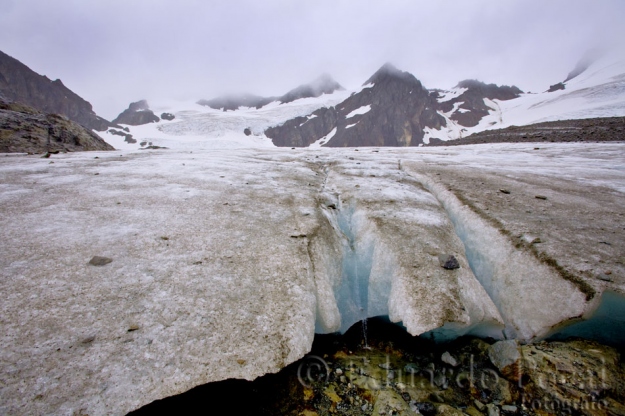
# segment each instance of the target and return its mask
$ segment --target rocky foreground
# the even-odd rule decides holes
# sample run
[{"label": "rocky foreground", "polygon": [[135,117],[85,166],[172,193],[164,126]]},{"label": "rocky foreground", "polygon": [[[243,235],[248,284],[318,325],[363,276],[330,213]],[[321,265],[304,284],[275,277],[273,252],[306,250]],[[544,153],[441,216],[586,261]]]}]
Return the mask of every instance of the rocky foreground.
[{"label": "rocky foreground", "polygon": [[232,415],[289,415],[314,416],[337,415],[448,415],[452,416],[537,415],[625,415],[625,369],[616,349],[590,341],[542,342],[519,346],[515,341],[497,341],[466,337],[447,344],[437,345],[418,337],[411,337],[399,327],[379,319],[372,319],[366,324],[366,337],[359,324],[342,336],[317,336],[311,354],[275,374],[260,377],[252,382],[231,380],[206,384],[183,394],[154,402],[130,414],[136,416],[179,412],[210,411],[213,402],[226,403]]},{"label": "rocky foreground", "polygon": [[46,114],[26,105],[10,101],[0,96],[0,153],[27,153],[31,154],[42,153],[51,153],[102,150],[113,150],[115,149],[96,134],[77,123],[70,120],[64,116],[57,114]]},{"label": "rocky foreground", "polygon": [[[0,412],[12,414],[124,414],[159,399],[179,394],[205,383],[229,379],[253,379],[283,369],[310,353],[315,334],[343,332],[363,319],[380,315],[403,326],[408,334],[445,343],[463,335],[495,340],[518,339],[523,354],[542,354],[540,340],[575,335],[623,346],[625,264],[624,239],[625,147],[622,143],[586,144],[547,144],[484,145],[449,148],[392,149],[298,149],[114,152],[0,157],[0,285],[5,298],[0,304]],[[391,414],[394,410],[345,392],[357,384],[357,367],[348,367],[349,347],[344,356],[328,354],[334,385],[310,387],[320,404],[303,409],[323,413],[347,401]],[[506,369],[486,360],[486,346],[475,340],[470,351],[448,348],[457,366],[441,356],[392,358],[389,369],[373,358],[363,371],[401,370],[411,363],[426,371],[430,363],[464,369],[472,353],[509,381]],[[478,390],[457,400],[426,400],[404,385],[389,389],[389,401],[400,397],[408,407],[424,402],[467,409],[472,399],[506,412],[504,405],[523,410],[514,387],[505,401]],[[616,355],[600,346],[582,344],[579,360],[592,362],[594,349],[616,363]],[[620,401],[620,389],[598,395],[598,399]]]},{"label": "rocky foreground", "polygon": [[522,142],[531,143],[574,142],[592,142],[623,141],[625,137],[625,117],[608,117],[606,118],[595,118],[553,121],[522,126],[514,126],[503,129],[488,130],[473,134],[467,137],[456,140],[444,141],[437,139],[431,139],[429,146],[454,146],[472,144],[497,143],[518,143]]}]

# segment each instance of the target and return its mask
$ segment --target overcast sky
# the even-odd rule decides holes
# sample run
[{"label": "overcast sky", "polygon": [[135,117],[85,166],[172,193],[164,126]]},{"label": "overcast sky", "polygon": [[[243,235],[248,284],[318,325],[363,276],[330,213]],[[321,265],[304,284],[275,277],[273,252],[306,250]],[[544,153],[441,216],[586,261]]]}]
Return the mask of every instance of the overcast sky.
[{"label": "overcast sky", "polygon": [[451,88],[461,79],[472,78],[500,84],[515,84],[525,91],[541,91],[564,78],[587,49],[607,43],[623,45],[625,37],[625,1],[619,0],[466,0],[460,1],[358,0],[223,0],[0,0],[0,50],[18,59],[35,71],[52,79],[60,78],[71,89],[92,103],[96,112],[111,120],[132,101],[143,99],[201,99],[231,92],[248,92],[260,95],[279,95],[326,72],[348,89],[356,88],[387,61],[415,75],[429,88]]}]

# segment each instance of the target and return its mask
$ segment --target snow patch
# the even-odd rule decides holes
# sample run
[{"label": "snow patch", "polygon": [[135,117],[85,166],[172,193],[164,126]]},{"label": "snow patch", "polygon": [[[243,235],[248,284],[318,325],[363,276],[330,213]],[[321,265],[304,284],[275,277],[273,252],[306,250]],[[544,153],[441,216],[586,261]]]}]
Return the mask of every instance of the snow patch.
[{"label": "snow patch", "polygon": [[359,115],[365,114],[371,110],[371,105],[365,105],[354,110],[347,115],[346,114],[346,119]]},{"label": "snow patch", "polygon": [[325,144],[332,138],[333,138],[337,131],[337,127],[334,127],[327,135],[319,139],[310,145],[309,148],[319,148],[324,144]]},{"label": "snow patch", "polygon": [[443,91],[439,92],[439,97],[437,101],[441,103],[452,100],[453,99],[459,96],[468,90],[468,88],[454,88],[454,89],[447,91]]}]

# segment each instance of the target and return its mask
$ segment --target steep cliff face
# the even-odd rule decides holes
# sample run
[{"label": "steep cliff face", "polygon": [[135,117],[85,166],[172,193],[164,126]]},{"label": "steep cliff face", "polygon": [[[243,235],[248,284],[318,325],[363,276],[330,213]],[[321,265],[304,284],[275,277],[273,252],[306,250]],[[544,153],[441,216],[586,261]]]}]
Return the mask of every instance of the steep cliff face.
[{"label": "steep cliff face", "polygon": [[0,96],[0,152],[5,153],[17,152],[22,153],[69,152],[95,150],[113,150],[115,149],[91,131],[61,115],[55,114],[44,114],[33,108],[20,103],[10,102]]},{"label": "steep cliff face", "polygon": [[124,124],[136,126],[160,121],[160,118],[153,113],[149,108],[148,102],[146,100],[142,100],[130,104],[128,108],[118,115],[118,117],[113,120],[113,123],[118,124]]},{"label": "steep cliff face", "polygon": [[9,100],[25,104],[45,113],[54,113],[63,115],[87,128],[102,131],[106,130],[112,123],[96,115],[92,108],[91,104],[66,87],[59,79],[52,81],[45,76],[39,75],[17,60],[0,51],[0,92]]},{"label": "steep cliff face", "polygon": [[354,94],[337,106],[318,110],[306,117],[300,117],[289,121],[280,126],[268,129],[265,133],[278,146],[307,146],[318,141],[322,145],[333,147],[378,146],[417,146],[422,143],[423,127],[438,128],[445,125],[445,119],[437,113],[437,102],[435,96],[431,95],[413,75],[400,71],[387,63],[377,71],[365,84],[362,90]]}]

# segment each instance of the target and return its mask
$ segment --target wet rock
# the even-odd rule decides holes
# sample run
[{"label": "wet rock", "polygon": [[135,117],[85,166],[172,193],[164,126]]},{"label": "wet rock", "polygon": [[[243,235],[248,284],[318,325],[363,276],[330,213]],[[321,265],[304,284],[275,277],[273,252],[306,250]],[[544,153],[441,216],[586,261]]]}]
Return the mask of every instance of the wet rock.
[{"label": "wet rock", "polygon": [[510,379],[517,381],[520,374],[519,362],[521,358],[517,341],[515,340],[506,340],[497,342],[489,347],[488,351],[488,355],[491,361],[499,370],[501,374]]},{"label": "wet rock", "polygon": [[458,260],[452,255],[448,254],[440,254],[438,257],[440,266],[448,270],[457,269],[460,267]]},{"label": "wet rock", "polygon": [[475,398],[474,403],[475,407],[481,412],[485,411],[486,407],[487,406],[480,401],[476,399]]},{"label": "wet rock", "polygon": [[431,403],[427,402],[423,402],[419,403],[416,403],[416,407],[419,412],[420,413],[425,416],[432,416],[436,415],[437,411],[436,407]]},{"label": "wet rock", "polygon": [[392,389],[384,389],[379,392],[378,396],[373,409],[373,415],[384,415],[382,414],[391,415],[391,414],[408,415],[413,414],[408,403],[405,402],[403,398]]},{"label": "wet rock", "polygon": [[453,367],[457,367],[459,364],[457,360],[448,352],[444,352],[441,357],[441,361]]},{"label": "wet rock", "polygon": [[439,372],[434,377],[433,381],[436,386],[442,388],[447,388],[448,381],[445,375],[444,374]]},{"label": "wet rock", "polygon": [[[612,402],[610,396],[614,395],[621,397],[625,396],[624,371],[619,362],[619,354],[615,349],[590,341],[556,342],[521,346],[523,361],[523,384],[524,394],[521,398],[526,407],[531,407],[532,403],[543,402],[545,406],[551,403],[558,403],[572,407],[574,403],[580,403],[579,414],[591,416],[599,414],[624,414],[619,412],[624,407],[617,404],[618,400]],[[607,413],[598,411],[607,409],[611,411]]]},{"label": "wet rock", "polygon": [[483,413],[478,410],[473,406],[469,406],[465,411],[466,414],[470,416],[483,416]]},{"label": "wet rock", "polygon": [[419,367],[414,363],[408,363],[404,368],[404,372],[407,374],[418,374],[419,372]]},{"label": "wet rock", "polygon": [[437,414],[443,416],[464,416],[463,412],[451,406],[444,404],[442,404],[437,406]]},{"label": "wet rock", "polygon": [[500,416],[500,410],[496,405],[492,404],[488,404],[486,407],[487,413],[488,416]]},{"label": "wet rock", "polygon": [[501,409],[503,411],[509,413],[515,414],[518,412],[518,408],[516,406],[512,405],[503,405]]},{"label": "wet rock", "polygon": [[504,378],[498,377],[494,381],[491,386],[487,386],[492,390],[492,396],[495,402],[502,404],[507,403],[513,402],[513,397],[510,383]]},{"label": "wet rock", "polygon": [[333,403],[340,403],[342,400],[338,394],[336,392],[336,386],[333,383],[324,390],[324,395],[328,397]]},{"label": "wet rock", "polygon": [[107,257],[97,256],[93,256],[91,260],[89,262],[90,265],[97,266],[103,266],[112,262],[114,260],[112,259]]}]

